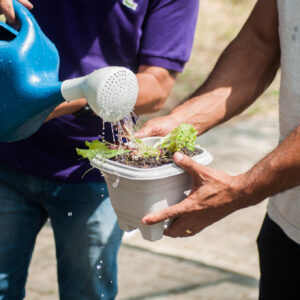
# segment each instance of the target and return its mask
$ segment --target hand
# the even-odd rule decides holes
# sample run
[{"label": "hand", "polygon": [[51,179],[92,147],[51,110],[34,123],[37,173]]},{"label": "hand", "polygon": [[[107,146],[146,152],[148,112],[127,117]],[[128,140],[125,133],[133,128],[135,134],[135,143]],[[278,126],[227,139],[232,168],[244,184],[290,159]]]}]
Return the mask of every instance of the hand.
[{"label": "hand", "polygon": [[176,119],[171,115],[167,115],[165,116],[164,116],[152,119],[145,123],[145,125],[134,135],[138,138],[143,138],[151,136],[164,136],[166,135],[175,128],[181,125],[181,121],[180,121]]},{"label": "hand", "polygon": [[87,105],[87,103],[86,99],[80,99],[70,102],[65,102],[59,105],[52,111],[44,122],[46,122],[50,121],[50,120],[66,114],[71,114],[76,112],[77,111],[78,111]]},{"label": "hand", "polygon": [[[16,21],[14,9],[13,5],[12,0],[0,0],[0,12],[3,13],[6,19],[9,24],[14,25],[16,24]],[[32,3],[30,1],[26,0],[17,0],[22,4],[23,4],[26,8],[31,10],[33,7]]]},{"label": "hand", "polygon": [[212,169],[194,162],[192,159],[180,153],[174,154],[174,162],[179,166],[191,174],[193,178],[193,184],[192,189],[188,197],[180,203],[169,207],[157,213],[145,216],[142,220],[142,224],[149,225],[158,223],[168,219],[174,219],[165,231],[164,234],[171,237],[185,237],[194,235],[210,225],[218,221],[226,216],[242,207],[241,194],[235,186],[235,177],[231,176],[226,173]]}]

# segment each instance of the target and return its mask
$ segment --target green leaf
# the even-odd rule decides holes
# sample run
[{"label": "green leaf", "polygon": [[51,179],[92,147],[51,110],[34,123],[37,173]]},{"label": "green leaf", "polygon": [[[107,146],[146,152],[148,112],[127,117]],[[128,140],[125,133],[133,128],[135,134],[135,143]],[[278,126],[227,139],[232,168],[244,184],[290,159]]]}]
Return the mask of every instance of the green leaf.
[{"label": "green leaf", "polygon": [[85,143],[88,148],[89,149],[82,149],[76,148],[77,154],[82,156],[83,158],[87,158],[90,160],[97,156],[98,155],[102,157],[104,159],[109,159],[118,155],[121,155],[131,151],[130,150],[124,149],[111,149],[108,147],[108,143],[101,142],[97,140],[93,140],[95,141]]},{"label": "green leaf", "polygon": [[159,148],[167,149],[169,152],[174,153],[181,150],[181,149],[186,148],[191,151],[194,151],[195,147],[195,144],[197,136],[197,132],[195,128],[191,125],[183,123],[178,127],[176,128],[169,134],[156,143],[155,146],[156,148],[161,147]]},{"label": "green leaf", "polygon": [[112,145],[106,142],[100,142],[99,140],[95,140],[91,142],[86,142],[87,149],[76,149],[77,153],[83,157],[90,160],[97,156],[101,156],[104,159],[109,159],[113,157],[134,151],[138,156],[147,158],[150,157],[155,157],[158,159],[163,156],[168,152],[172,154],[185,148],[193,152],[195,148],[195,143],[197,136],[197,132],[195,128],[191,125],[183,123],[183,124],[176,128],[168,135],[160,140],[153,146],[146,145],[143,141],[135,138],[134,135],[130,136],[130,140],[132,144],[132,149],[125,149],[121,146],[118,148],[112,148]]}]

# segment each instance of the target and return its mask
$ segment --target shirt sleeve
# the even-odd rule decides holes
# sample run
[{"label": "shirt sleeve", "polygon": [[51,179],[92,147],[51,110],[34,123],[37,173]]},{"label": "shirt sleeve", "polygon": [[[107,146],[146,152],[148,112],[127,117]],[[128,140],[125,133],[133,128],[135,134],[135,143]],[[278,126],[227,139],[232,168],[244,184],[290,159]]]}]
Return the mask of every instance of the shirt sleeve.
[{"label": "shirt sleeve", "polygon": [[199,0],[154,0],[150,6],[145,20],[142,29],[143,30],[139,55],[140,53],[140,65],[160,66],[168,69],[181,72],[185,64],[188,60],[192,49],[197,19],[198,16]]}]

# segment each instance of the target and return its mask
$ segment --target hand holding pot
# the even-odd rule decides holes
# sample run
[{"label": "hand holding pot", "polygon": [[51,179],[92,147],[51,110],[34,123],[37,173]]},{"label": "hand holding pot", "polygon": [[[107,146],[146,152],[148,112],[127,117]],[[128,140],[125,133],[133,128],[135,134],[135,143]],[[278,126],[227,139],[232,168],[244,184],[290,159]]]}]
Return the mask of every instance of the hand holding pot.
[{"label": "hand holding pot", "polygon": [[145,125],[134,135],[138,138],[143,138],[153,136],[165,136],[175,128],[179,126],[182,122],[178,120],[171,115],[167,115],[165,116],[164,116],[152,119],[145,123]]},{"label": "hand holding pot", "polygon": [[236,181],[236,177],[231,176],[224,172],[218,171],[199,164],[195,162],[190,158],[180,153],[174,154],[174,162],[179,166],[192,175],[193,179],[193,184],[192,189],[188,197],[178,204],[171,206],[155,214],[147,215],[142,219],[142,223],[146,225],[150,225],[158,223],[168,219],[173,219],[171,225],[165,230],[164,234],[171,237],[185,237],[194,235],[210,225],[218,221],[233,212],[243,207],[242,194],[237,187]]}]

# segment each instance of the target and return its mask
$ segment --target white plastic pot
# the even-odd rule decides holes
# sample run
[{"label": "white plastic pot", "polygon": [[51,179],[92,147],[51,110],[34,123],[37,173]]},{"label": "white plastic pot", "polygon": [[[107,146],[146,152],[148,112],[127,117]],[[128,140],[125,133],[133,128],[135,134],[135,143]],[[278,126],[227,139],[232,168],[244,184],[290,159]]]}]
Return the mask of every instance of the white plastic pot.
[{"label": "white plastic pot", "polygon": [[[192,183],[192,179],[191,175],[173,163],[153,168],[140,168],[128,166],[114,161],[108,160],[103,161],[102,157],[97,157],[91,160],[91,164],[102,172],[108,187],[109,194],[113,207],[118,218],[118,222],[121,229],[125,231],[129,231],[138,228],[145,240],[154,241],[162,238],[164,230],[169,222],[164,222],[154,225],[143,225],[141,222],[142,217],[149,213],[153,213],[179,202],[186,198],[190,191]],[[213,158],[205,149],[198,147],[203,152],[192,158],[197,162],[204,165],[209,164]],[[159,138],[157,137],[151,137],[143,140],[147,144],[154,145]]]}]

